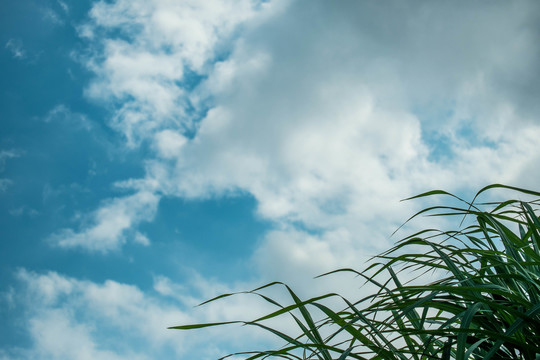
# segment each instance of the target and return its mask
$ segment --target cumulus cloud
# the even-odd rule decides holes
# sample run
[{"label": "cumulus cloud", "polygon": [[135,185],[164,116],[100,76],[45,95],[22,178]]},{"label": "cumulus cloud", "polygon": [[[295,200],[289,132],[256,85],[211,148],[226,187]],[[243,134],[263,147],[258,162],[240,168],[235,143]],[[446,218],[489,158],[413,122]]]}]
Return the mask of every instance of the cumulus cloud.
[{"label": "cumulus cloud", "polygon": [[[412,209],[407,206],[397,207],[399,199],[433,187],[457,191],[476,188],[490,182],[526,183],[519,175],[532,162],[539,162],[534,148],[540,128],[527,114],[535,110],[532,102],[526,111],[502,93],[512,92],[520,98],[521,85],[506,90],[494,84],[521,71],[520,54],[530,59],[531,48],[539,47],[532,40],[518,46],[510,40],[522,34],[524,24],[532,24],[531,3],[514,6],[499,4],[486,11],[482,6],[467,9],[475,14],[464,16],[460,7],[424,2],[402,8],[397,2],[387,6],[348,2],[339,5],[317,2],[308,7],[295,2],[282,14],[251,25],[237,42],[228,58],[215,64],[208,76],[195,91],[195,99],[211,98],[214,104],[201,123],[195,138],[184,145],[174,168],[156,164],[148,174],[173,194],[190,197],[203,197],[210,193],[225,194],[234,190],[248,191],[257,199],[259,215],[280,222],[299,222],[312,228],[330,231],[343,227],[357,234],[355,241],[386,236]],[[440,138],[449,143],[443,159],[434,158]],[[510,12],[512,21],[505,21],[503,31],[498,25]],[[509,39],[501,43],[494,33]],[[318,24],[312,19],[325,19]]]},{"label": "cumulus cloud", "polygon": [[[148,359],[153,358],[139,349],[125,347],[126,340],[135,338],[138,342],[144,341],[147,346],[167,344],[174,351],[180,349],[167,337],[166,326],[171,319],[185,320],[185,316],[178,310],[160,303],[152,297],[147,297],[138,289],[132,286],[110,281],[101,284],[73,279],[53,272],[42,275],[22,270],[17,274],[21,285],[19,297],[25,299],[19,306],[34,304],[23,321],[32,341],[32,348],[10,350],[14,353],[19,353],[34,359],[90,359],[94,358],[107,359]],[[105,338],[111,335],[111,329],[123,333],[124,341],[106,344]],[[65,341],[66,334],[70,334],[70,341]]]},{"label": "cumulus cloud", "polygon": [[[80,33],[92,39],[96,34],[105,35],[105,40],[99,43],[102,53],[97,57],[89,59],[87,65],[98,75],[86,92],[90,97],[122,104],[111,124],[125,135],[130,145],[134,146],[153,132],[166,127],[192,128],[196,115],[188,113],[191,106],[185,90],[192,86],[190,76],[204,76],[209,61],[220,55],[219,46],[233,34],[239,24],[253,16],[255,4],[251,1],[223,1],[210,3],[193,1],[172,2],[163,0],[143,1],[127,1],[122,0],[111,3],[99,2],[94,5],[90,13],[91,21],[81,26]],[[107,36],[119,29],[122,36]]]},{"label": "cumulus cloud", "polygon": [[[228,48],[220,49],[233,35],[239,25],[252,17],[260,6],[250,1],[225,1],[212,3],[156,1],[121,1],[111,3],[97,2],[90,12],[90,21],[80,26],[79,33],[91,39],[98,33],[102,41],[95,36],[98,53],[87,60],[86,65],[97,74],[85,93],[95,99],[120,104],[109,124],[124,135],[130,148],[136,146],[143,141],[150,141],[159,156],[164,159],[176,159],[187,140],[186,132],[195,127],[194,123],[198,116],[186,92],[193,85],[189,77],[205,76],[212,61]],[[123,233],[143,220],[152,220],[153,211],[142,210],[140,205],[128,211],[121,205],[110,208],[109,203],[130,203],[131,199],[112,199],[90,216],[92,224],[79,231],[65,229],[51,236],[52,242],[63,247],[83,247],[106,252],[124,242]],[[131,183],[142,184],[146,192],[149,187],[156,206],[162,186],[153,179],[141,181],[126,181],[121,187]],[[63,104],[52,109],[47,119],[74,116]],[[109,34],[121,34],[117,38]]]},{"label": "cumulus cloud", "polygon": [[[458,5],[419,1],[404,5],[396,1],[385,5],[360,2],[309,3],[274,1],[262,4],[224,1],[207,4],[155,0],[147,2],[96,2],[80,32],[93,39],[97,52],[85,63],[97,75],[87,90],[89,97],[117,104],[110,124],[126,137],[128,147],[136,147],[144,141],[152,145],[155,157],[146,161],[146,178],[125,180],[121,186],[174,196],[199,198],[247,191],[256,198],[258,214],[290,229],[295,240],[295,223],[328,234],[345,229],[355,240],[386,237],[412,210],[412,205],[397,206],[399,199],[430,188],[443,188],[453,191],[472,190],[492,181],[534,186],[521,175],[539,161],[534,148],[540,131],[537,106],[529,94],[537,92],[538,62],[537,3],[531,2]],[[115,227],[113,238],[138,221],[126,221]]]},{"label": "cumulus cloud", "polygon": [[[538,1],[484,3],[416,1],[365,2],[233,1],[116,0],[94,2],[87,22],[79,27],[79,34],[92,44],[83,62],[96,75],[85,91],[87,96],[113,109],[109,124],[125,138],[127,148],[148,146],[144,177],[118,182],[116,188],[133,191],[128,195],[107,199],[76,226],[55,232],[48,240],[56,246],[104,253],[118,249],[129,240],[146,246],[152,243],[137,226],[154,218],[161,197],[207,198],[249,193],[257,202],[257,215],[273,222],[274,228],[264,235],[251,257],[260,281],[284,280],[300,287],[302,295],[347,283],[322,279],[315,288],[307,279],[340,266],[361,266],[364,260],[387,246],[389,234],[420,205],[409,203],[399,205],[399,199],[434,188],[468,192],[492,181],[534,187],[540,174],[537,142],[540,137],[539,64]],[[194,274],[183,285],[163,276],[156,276],[152,291],[110,280],[100,283],[75,279],[55,273],[39,274],[21,270],[18,277],[24,289],[12,299],[23,299],[30,310],[24,320],[33,343],[30,349],[10,349],[22,358],[108,359],[169,357],[187,354],[190,346],[204,349],[197,359],[224,354],[199,338],[166,331],[165,326],[202,321],[219,321],[254,317],[265,309],[240,296],[226,304],[214,303],[199,313],[186,308],[222,293],[254,287],[250,284],[225,285]],[[213,338],[228,343],[254,342],[254,334],[216,330]],[[46,120],[87,120],[60,104],[50,112]],[[25,53],[10,42],[5,46],[18,58]],[[10,150],[0,152],[0,168],[13,154]],[[123,341],[110,341],[119,335],[140,347],[128,348]],[[73,334],[73,342],[60,341],[65,333]],[[0,191],[8,187],[9,179],[0,179]]]},{"label": "cumulus cloud", "polygon": [[170,130],[163,130],[155,135],[155,142],[157,149],[159,155],[164,158],[175,158],[179,155],[182,148],[187,141],[185,137],[178,133]]},{"label": "cumulus cloud", "polygon": [[[412,1],[373,2],[273,1],[260,4],[250,1],[119,1],[94,3],[87,23],[78,30],[94,46],[85,63],[95,75],[85,94],[114,108],[109,124],[125,137],[128,149],[146,145],[152,150],[145,161],[146,176],[117,183],[117,187],[135,193],[106,200],[75,229],[62,229],[48,239],[61,248],[79,248],[103,253],[120,248],[128,239],[143,245],[152,243],[137,227],[143,222],[152,221],[162,196],[197,198],[247,193],[257,200],[257,215],[273,222],[274,228],[263,236],[251,258],[260,281],[283,280],[291,283],[305,296],[343,285],[344,294],[357,288],[343,280],[323,279],[315,286],[306,279],[340,266],[360,267],[365,259],[389,245],[388,235],[421,204],[398,204],[401,198],[434,188],[468,192],[493,181],[533,187],[540,173],[537,143],[540,133],[538,94],[539,60],[538,3],[533,1],[483,3]],[[185,347],[201,345],[202,338],[189,338],[162,330],[170,324],[252,318],[265,309],[240,296],[205,308],[199,313],[185,308],[224,292],[250,288],[252,284],[225,285],[193,274],[191,282],[181,284],[157,275],[151,291],[109,280],[99,284],[50,273],[41,275],[23,271],[19,275],[28,296],[41,305],[26,319],[33,345],[27,358],[150,358],[186,355]],[[216,330],[214,338],[230,344],[255,343],[254,334]],[[107,336],[120,333],[142,346],[138,353],[107,340]],[[61,105],[51,112],[51,118],[74,116]],[[205,343],[203,358],[224,354]],[[73,344],[60,343],[58,333],[74,333]],[[85,350],[76,355],[73,348]]]}]

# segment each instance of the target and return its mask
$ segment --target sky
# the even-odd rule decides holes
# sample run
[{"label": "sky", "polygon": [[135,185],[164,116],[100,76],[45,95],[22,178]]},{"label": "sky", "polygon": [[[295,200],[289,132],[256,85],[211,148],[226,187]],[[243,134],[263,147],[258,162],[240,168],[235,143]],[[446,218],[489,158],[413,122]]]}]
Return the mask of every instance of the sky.
[{"label": "sky", "polygon": [[[168,326],[239,319],[249,320],[272,309],[254,296],[235,296],[200,307],[194,306],[219,294],[252,289],[272,281],[287,281],[302,297],[336,290],[353,298],[368,291],[353,278],[312,279],[319,274],[341,267],[362,268],[369,257],[386,249],[400,237],[390,235],[417,210],[439,200],[399,201],[431,189],[444,189],[469,199],[484,185],[500,183],[537,190],[540,173],[540,3],[536,1],[395,1],[175,0],[10,0],[0,2],[0,323],[0,359],[214,359],[227,353],[277,344],[262,333],[239,326],[187,332],[168,330]],[[441,225],[442,220],[421,218],[410,227]],[[268,292],[280,299],[279,288]]]}]

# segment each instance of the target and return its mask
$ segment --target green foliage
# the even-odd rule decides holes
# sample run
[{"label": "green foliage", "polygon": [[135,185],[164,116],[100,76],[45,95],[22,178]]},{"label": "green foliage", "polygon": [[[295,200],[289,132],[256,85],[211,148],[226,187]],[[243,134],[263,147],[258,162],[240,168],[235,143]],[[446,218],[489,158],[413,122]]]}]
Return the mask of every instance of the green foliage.
[{"label": "green foliage", "polygon": [[[267,358],[331,360],[360,359],[540,359],[540,220],[536,213],[538,201],[509,200],[496,203],[475,204],[475,200],[469,203],[443,191],[432,191],[413,197],[451,196],[459,201],[462,206],[435,206],[422,210],[410,219],[420,215],[439,216],[460,216],[464,221],[473,223],[459,230],[447,231],[427,229],[403,238],[394,247],[373,259],[367,269],[361,272],[351,269],[340,269],[331,273],[352,272],[377,288],[377,292],[361,299],[351,301],[338,294],[326,294],[303,301],[286,284],[272,283],[250,292],[275,305],[276,311],[253,321],[238,323],[259,327],[284,340],[286,346],[274,350],[239,353],[250,359],[263,359]],[[287,334],[265,325],[265,320],[290,315],[298,327],[298,335]],[[290,305],[284,306],[260,292],[263,288],[283,285],[292,300]],[[495,188],[511,190],[522,196],[540,197],[540,193],[496,184],[484,188],[475,196]],[[224,325],[213,323],[172,327],[186,330],[210,326]],[[327,304],[329,299],[339,299],[339,310],[333,309]],[[427,284],[420,282],[428,274],[437,279]],[[415,281],[400,281],[404,276]],[[226,294],[210,301],[232,295]]]}]

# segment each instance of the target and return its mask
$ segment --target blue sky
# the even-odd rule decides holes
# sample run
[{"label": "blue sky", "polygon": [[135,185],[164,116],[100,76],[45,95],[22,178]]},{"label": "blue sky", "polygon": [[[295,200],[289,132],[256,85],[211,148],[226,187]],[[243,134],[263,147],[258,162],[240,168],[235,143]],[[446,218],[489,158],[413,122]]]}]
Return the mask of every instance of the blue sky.
[{"label": "blue sky", "polygon": [[247,290],[274,280],[290,282],[303,296],[335,289],[358,296],[357,284],[351,280],[312,280],[313,276],[342,266],[360,267],[365,259],[392,244],[391,233],[423,203],[399,203],[400,199],[437,187],[469,197],[482,186],[496,182],[537,189],[540,167],[540,102],[540,11],[538,1],[444,2],[440,1],[324,2],[221,0],[203,3],[189,0],[37,1],[4,1],[0,6],[0,67],[2,72],[0,118],[0,322],[0,359],[152,359],[157,358],[206,359],[271,341],[244,329],[219,329],[185,334],[165,329],[176,324],[254,317],[267,309],[255,299],[242,296],[196,309],[194,305],[223,292]]}]

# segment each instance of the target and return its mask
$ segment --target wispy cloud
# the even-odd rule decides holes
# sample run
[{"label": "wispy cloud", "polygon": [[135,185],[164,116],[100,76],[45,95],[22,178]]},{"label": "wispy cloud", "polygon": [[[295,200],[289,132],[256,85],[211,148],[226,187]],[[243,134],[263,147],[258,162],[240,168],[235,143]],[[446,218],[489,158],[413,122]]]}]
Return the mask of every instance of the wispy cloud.
[{"label": "wispy cloud", "polygon": [[43,119],[47,123],[51,122],[60,121],[68,123],[87,130],[92,130],[93,126],[92,121],[84,114],[71,111],[69,107],[64,104],[58,104],[49,111]]},{"label": "wispy cloud", "polygon": [[38,216],[39,212],[36,210],[25,205],[9,210],[9,214],[13,216],[28,216],[32,218]]},{"label": "wispy cloud", "polygon": [[[157,206],[160,197],[150,192],[139,192],[135,194],[127,197],[114,199],[106,202],[103,206],[87,217],[85,223],[79,231],[75,231],[71,229],[63,229],[50,236],[48,240],[53,244],[62,248],[78,248],[94,252],[100,252],[105,253],[113,250],[117,250],[126,240],[126,232],[131,229],[142,221],[151,221],[155,214]],[[148,246],[148,241],[141,237],[141,234],[134,234],[134,241]]]},{"label": "wispy cloud", "polygon": [[57,0],[57,2],[63,11],[64,13],[69,14],[70,8],[69,10],[69,6],[63,1],[59,0]]},{"label": "wispy cloud", "polygon": [[[17,158],[23,155],[23,151],[15,149],[11,149],[7,150],[0,150],[0,173],[4,172],[6,163],[9,159]],[[13,185],[13,180],[6,178],[0,178],[0,193],[5,192],[9,187]]]},{"label": "wispy cloud", "polygon": [[27,53],[24,47],[23,46],[22,41],[18,39],[11,39],[6,42],[5,47],[8,51],[10,51],[13,57],[17,59],[24,59],[27,57]]},{"label": "wispy cloud", "polygon": [[13,181],[9,179],[4,178],[0,178],[0,193],[6,191],[13,183]]},{"label": "wispy cloud", "polygon": [[68,5],[65,1],[60,0],[56,0],[56,6],[46,6],[41,9],[42,16],[44,20],[54,25],[58,25],[60,26],[65,24],[68,17],[70,13],[70,9]]},{"label": "wispy cloud", "polygon": [[146,235],[139,232],[136,232],[134,238],[134,242],[135,242],[144,246],[148,246],[150,245],[150,241],[148,237]]},{"label": "wispy cloud", "polygon": [[12,149],[9,150],[1,150],[0,153],[0,171],[3,171],[7,160],[19,157],[24,153],[20,150]]}]

